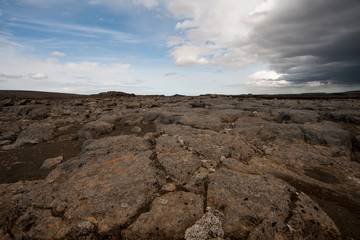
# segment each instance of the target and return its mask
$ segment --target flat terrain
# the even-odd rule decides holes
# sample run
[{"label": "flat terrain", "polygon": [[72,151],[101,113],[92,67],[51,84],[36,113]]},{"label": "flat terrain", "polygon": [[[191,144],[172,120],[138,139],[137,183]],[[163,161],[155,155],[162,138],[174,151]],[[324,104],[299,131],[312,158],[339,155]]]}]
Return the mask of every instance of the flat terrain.
[{"label": "flat terrain", "polygon": [[178,96],[138,96],[117,92],[111,92],[88,96],[84,95],[20,91],[0,91],[0,239],[213,239],[292,239],[296,238],[321,239],[360,239],[360,92],[328,94],[270,95],[243,95],[235,96],[207,95],[196,97]]}]

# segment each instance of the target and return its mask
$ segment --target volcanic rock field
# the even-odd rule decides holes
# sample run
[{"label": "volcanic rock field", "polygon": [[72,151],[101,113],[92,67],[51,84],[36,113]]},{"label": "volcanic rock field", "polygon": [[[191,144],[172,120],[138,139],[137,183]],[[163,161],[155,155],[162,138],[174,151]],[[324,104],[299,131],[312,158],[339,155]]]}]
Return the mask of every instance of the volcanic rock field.
[{"label": "volcanic rock field", "polygon": [[0,106],[0,239],[201,239],[360,239],[360,95],[329,96],[323,95],[271,96],[235,96],[207,95],[194,97],[184,96],[138,96],[117,92],[111,92],[87,96],[59,94],[1,92]]}]

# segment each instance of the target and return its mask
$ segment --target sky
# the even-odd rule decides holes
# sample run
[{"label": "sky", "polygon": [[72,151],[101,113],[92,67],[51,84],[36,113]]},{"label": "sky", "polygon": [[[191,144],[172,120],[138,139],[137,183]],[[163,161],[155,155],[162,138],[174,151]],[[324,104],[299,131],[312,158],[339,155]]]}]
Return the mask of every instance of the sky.
[{"label": "sky", "polygon": [[0,0],[0,90],[31,90],[88,94],[110,91],[119,91],[144,95],[151,94],[171,95],[176,94],[192,95],[209,94],[262,94],[320,92],[332,92],[360,90],[360,0],[149,0]]}]

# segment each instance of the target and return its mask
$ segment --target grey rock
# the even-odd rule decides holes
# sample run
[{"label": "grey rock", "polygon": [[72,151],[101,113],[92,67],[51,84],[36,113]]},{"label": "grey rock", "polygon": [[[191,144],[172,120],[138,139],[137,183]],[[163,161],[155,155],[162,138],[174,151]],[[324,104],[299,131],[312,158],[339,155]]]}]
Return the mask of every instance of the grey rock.
[{"label": "grey rock", "polygon": [[276,110],[277,113],[273,112],[272,114],[278,114],[275,118],[276,121],[282,123],[282,122],[289,123],[303,123],[301,124],[308,122],[315,122],[319,119],[319,115],[317,112],[308,110],[307,110],[288,109],[284,110]]},{"label": "grey rock", "polygon": [[340,125],[330,122],[322,122],[317,124],[310,124],[310,123],[302,125],[302,129],[304,133],[304,137],[306,142],[314,145],[323,145],[331,147],[338,147],[348,149],[350,149],[351,145],[351,140],[350,133],[347,131],[342,129]]},{"label": "grey rock", "polygon": [[51,140],[54,136],[55,125],[50,123],[44,123],[38,122],[40,123],[34,123],[27,127],[21,132],[16,141],[14,144],[7,146],[9,149],[20,148],[24,146],[37,144],[38,143],[43,141],[47,141]]},{"label": "grey rock", "polygon": [[328,120],[340,122],[344,122],[356,124],[360,124],[360,111],[349,110],[345,109],[346,110],[341,110],[329,112],[325,115]]},{"label": "grey rock", "polygon": [[79,132],[79,137],[83,139],[86,139],[91,138],[95,136],[98,136],[110,133],[115,129],[115,125],[113,125],[113,124],[101,121],[92,121],[94,122],[90,122],[84,125]]},{"label": "grey rock", "polygon": [[221,219],[221,213],[217,211],[212,212],[210,207],[209,211],[199,220],[191,227],[186,230],[185,235],[185,239],[188,240],[205,240],[213,238],[222,237],[224,236],[224,232],[222,228]]},{"label": "grey rock", "polygon": [[121,121],[124,116],[124,114],[120,112],[115,112],[117,113],[113,113],[101,114],[98,118],[97,120],[109,123],[115,123]]},{"label": "grey rock", "polygon": [[40,107],[42,108],[36,108],[32,110],[27,114],[27,118],[33,120],[40,120],[48,118],[50,116],[49,112],[50,111],[46,108]]}]

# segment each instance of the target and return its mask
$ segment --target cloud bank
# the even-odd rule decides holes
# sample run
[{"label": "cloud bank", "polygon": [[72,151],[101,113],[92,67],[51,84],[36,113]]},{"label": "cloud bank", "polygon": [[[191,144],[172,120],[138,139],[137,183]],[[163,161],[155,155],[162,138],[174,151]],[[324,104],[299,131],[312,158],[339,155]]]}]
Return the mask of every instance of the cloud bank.
[{"label": "cloud bank", "polygon": [[255,84],[260,84],[278,86],[317,86],[325,84],[336,84],[343,85],[360,84],[360,2],[356,0],[269,0],[261,2],[257,1],[246,3],[242,1],[220,0],[200,1],[172,0],[168,7],[174,16],[180,20],[176,26],[179,35],[170,42],[171,49],[170,54],[173,58],[176,65],[191,67],[202,65],[227,66],[235,69],[239,69],[248,64],[260,62],[269,66],[268,70],[277,74],[278,78],[254,76],[249,76]]}]

